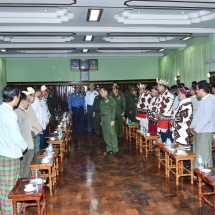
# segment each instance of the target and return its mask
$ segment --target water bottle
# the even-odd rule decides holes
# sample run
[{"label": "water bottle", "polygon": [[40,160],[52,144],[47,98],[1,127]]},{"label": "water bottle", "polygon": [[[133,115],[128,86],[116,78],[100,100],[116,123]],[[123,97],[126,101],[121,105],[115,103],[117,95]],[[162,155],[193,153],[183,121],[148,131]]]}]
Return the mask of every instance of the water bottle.
[{"label": "water bottle", "polygon": [[197,160],[198,166],[198,168],[199,170],[203,169],[203,159],[201,155],[199,155]]},{"label": "water bottle", "polygon": [[62,131],[61,126],[58,126],[58,134],[59,140],[62,136]]},{"label": "water bottle", "polygon": [[34,178],[37,179],[39,178],[39,171],[40,170],[36,169],[34,171]]}]

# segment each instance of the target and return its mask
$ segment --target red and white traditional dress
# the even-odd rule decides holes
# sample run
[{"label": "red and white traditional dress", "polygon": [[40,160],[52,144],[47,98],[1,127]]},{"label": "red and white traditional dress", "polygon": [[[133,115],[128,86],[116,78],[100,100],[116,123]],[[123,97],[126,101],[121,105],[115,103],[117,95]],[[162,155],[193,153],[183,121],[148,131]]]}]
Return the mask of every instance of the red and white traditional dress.
[{"label": "red and white traditional dress", "polygon": [[148,114],[148,118],[149,122],[148,123],[148,131],[152,133],[156,133],[157,135],[157,124],[158,120],[155,116],[157,108],[158,102],[157,104],[158,97],[152,97],[152,98],[149,105]]},{"label": "red and white traditional dress", "polygon": [[190,130],[190,126],[192,121],[192,113],[193,111],[192,102],[190,98],[187,98],[181,101],[180,102],[176,110],[173,111],[172,122],[173,120],[173,138],[175,142],[185,145],[189,143],[189,135],[191,134]]},{"label": "red and white traditional dress", "polygon": [[139,120],[141,125],[148,129],[148,122],[147,115],[146,115],[148,112],[150,102],[152,98],[151,93],[149,91],[145,91],[140,95],[139,100],[137,106],[137,108],[136,119]]},{"label": "red and white traditional dress", "polygon": [[173,96],[168,90],[168,88],[161,93],[160,94],[157,100],[157,114],[161,115],[160,116],[160,119],[158,120],[157,129],[158,127],[158,132],[163,132],[165,133],[168,129],[170,125],[170,123],[173,107],[173,100],[174,102]]}]

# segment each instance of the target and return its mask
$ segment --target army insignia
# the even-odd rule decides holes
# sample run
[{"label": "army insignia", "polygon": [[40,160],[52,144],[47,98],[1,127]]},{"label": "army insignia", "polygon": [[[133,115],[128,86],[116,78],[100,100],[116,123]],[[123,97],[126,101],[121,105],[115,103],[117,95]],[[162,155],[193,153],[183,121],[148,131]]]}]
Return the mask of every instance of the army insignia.
[{"label": "army insignia", "polygon": [[121,100],[121,97],[120,96],[116,99]]},{"label": "army insignia", "polygon": [[109,99],[107,99],[106,98],[105,103],[109,103]]}]

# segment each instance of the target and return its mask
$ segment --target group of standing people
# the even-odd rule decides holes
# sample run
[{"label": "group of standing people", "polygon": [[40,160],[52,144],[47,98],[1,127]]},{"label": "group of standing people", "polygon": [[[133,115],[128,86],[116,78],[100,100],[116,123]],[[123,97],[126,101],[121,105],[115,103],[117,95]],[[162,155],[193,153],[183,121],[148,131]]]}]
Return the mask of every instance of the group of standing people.
[{"label": "group of standing people", "polygon": [[49,95],[49,91],[44,84],[43,86],[29,87],[22,91],[17,86],[6,86],[2,92],[2,100],[3,102],[0,106],[0,211],[2,215],[14,214],[11,200],[7,198],[9,193],[12,190],[19,177],[24,178],[31,176],[31,172],[28,166],[37,152],[46,147],[45,136],[51,115],[47,103],[47,99]]},{"label": "group of standing people", "polygon": [[194,135],[193,148],[193,152],[197,155],[195,161],[194,166],[197,167],[197,158],[200,154],[205,162],[209,163],[209,167],[213,166],[212,155],[212,141],[215,130],[215,100],[214,96],[210,94],[210,85],[204,80],[197,83],[193,84],[190,90],[183,85],[185,84],[180,84],[175,87],[175,91],[171,86],[171,92],[168,86],[168,82],[162,79],[157,81],[157,86],[153,86],[150,94],[145,85],[138,85],[140,94],[139,101],[137,105],[137,112],[136,117],[140,122],[145,127],[152,133],[159,133],[162,142],[166,142],[167,138],[181,145],[186,145],[190,144],[190,137]]}]

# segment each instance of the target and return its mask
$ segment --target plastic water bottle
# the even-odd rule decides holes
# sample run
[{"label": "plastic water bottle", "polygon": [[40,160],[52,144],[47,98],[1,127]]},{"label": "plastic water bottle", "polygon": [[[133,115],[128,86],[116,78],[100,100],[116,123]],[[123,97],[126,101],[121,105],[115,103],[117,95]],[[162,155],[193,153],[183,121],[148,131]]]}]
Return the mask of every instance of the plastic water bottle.
[{"label": "plastic water bottle", "polygon": [[203,169],[203,160],[201,155],[199,155],[197,160],[198,166],[198,168],[199,170]]},{"label": "plastic water bottle", "polygon": [[62,131],[61,126],[58,126],[58,134],[59,140],[62,136]]}]

